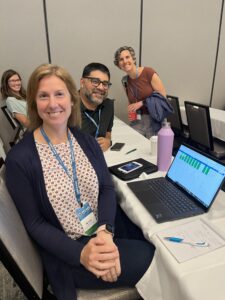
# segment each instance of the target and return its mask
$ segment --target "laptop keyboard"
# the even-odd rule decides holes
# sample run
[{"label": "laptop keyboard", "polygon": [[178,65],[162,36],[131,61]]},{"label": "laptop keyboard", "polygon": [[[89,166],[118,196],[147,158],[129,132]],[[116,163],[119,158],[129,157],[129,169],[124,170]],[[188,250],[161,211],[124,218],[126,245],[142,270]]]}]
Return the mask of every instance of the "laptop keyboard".
[{"label": "laptop keyboard", "polygon": [[148,183],[150,189],[154,191],[156,191],[157,199],[159,201],[173,214],[179,214],[195,210],[199,209],[198,208],[189,198],[178,189],[174,187],[171,183],[163,178],[154,178],[156,179],[151,179]]}]

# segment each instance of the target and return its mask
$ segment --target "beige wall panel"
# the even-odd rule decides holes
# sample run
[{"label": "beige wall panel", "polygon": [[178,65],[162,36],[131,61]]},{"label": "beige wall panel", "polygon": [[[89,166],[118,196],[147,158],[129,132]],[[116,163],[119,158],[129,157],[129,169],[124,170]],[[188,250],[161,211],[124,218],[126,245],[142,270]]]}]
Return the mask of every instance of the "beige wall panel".
[{"label": "beige wall panel", "polygon": [[225,109],[225,6],[223,10],[222,24],[220,36],[220,42],[219,47],[218,58],[216,74],[215,78],[214,91],[212,101],[212,107],[221,109]]},{"label": "beige wall panel", "polygon": [[194,100],[201,103],[209,104],[214,70],[221,5],[221,0],[182,0],[184,1],[176,0],[159,0],[155,1],[151,0],[144,0],[143,25],[143,52],[142,61],[144,65],[152,66],[156,69],[164,83],[168,94],[179,96],[181,103],[185,100]]},{"label": "beige wall panel", "polygon": [[0,8],[0,37],[1,35],[0,50],[1,55],[0,64],[0,77],[6,69],[12,68],[17,70],[21,75],[26,83],[30,74],[37,65],[44,62],[48,62],[48,60],[44,22],[43,6],[41,0],[2,0]]},{"label": "beige wall panel", "polygon": [[71,72],[75,79],[77,85],[79,88],[79,82],[84,66],[91,62],[100,62],[104,64],[109,68],[111,73],[113,86],[111,87],[110,96],[116,99],[115,108],[115,114],[126,121],[127,115],[126,108],[127,106],[127,99],[122,88],[121,83],[122,72],[113,65],[113,58],[115,50],[123,45],[132,45],[137,51],[137,57],[138,55],[140,24],[139,25],[140,14],[140,0],[99,0],[95,1],[87,0],[67,0],[63,1],[59,0],[47,0],[47,6],[48,20],[52,62],[66,67]]},{"label": "beige wall panel", "polygon": [[[17,70],[22,76],[24,86],[26,87],[27,81],[31,73],[36,66],[44,62],[48,62],[44,21],[43,6],[41,0],[2,0],[0,6],[0,78],[4,71],[11,68]],[[6,150],[8,150],[9,144],[8,144],[12,137],[12,133],[9,126],[3,126],[7,121],[4,115],[0,114],[0,134],[5,145]]]}]

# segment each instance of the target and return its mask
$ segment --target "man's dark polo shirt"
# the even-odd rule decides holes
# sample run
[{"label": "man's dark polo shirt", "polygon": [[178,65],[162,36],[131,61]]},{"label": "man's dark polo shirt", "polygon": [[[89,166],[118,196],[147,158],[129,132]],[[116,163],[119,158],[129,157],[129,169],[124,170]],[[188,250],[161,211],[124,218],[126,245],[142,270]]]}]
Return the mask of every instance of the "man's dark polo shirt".
[{"label": "man's dark polo shirt", "polygon": [[89,116],[95,120],[96,124],[99,124],[99,110],[101,110],[100,115],[100,124],[98,137],[104,137],[106,136],[106,132],[110,132],[112,131],[114,115],[114,100],[107,98],[106,98],[101,105],[98,106],[95,111],[87,109],[84,105],[82,101],[81,102],[81,109],[82,123],[81,127],[82,131],[86,132],[95,137],[96,131],[97,129],[95,125],[88,117],[85,113],[86,112]]}]

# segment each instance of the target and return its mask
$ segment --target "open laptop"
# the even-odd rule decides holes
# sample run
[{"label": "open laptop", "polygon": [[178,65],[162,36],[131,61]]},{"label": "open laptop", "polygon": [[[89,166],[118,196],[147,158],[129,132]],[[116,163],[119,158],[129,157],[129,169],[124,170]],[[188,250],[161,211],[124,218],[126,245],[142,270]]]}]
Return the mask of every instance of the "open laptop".
[{"label": "open laptop", "polygon": [[197,150],[185,145],[181,145],[165,177],[162,177],[127,183],[129,187],[158,223],[185,218],[201,214],[207,212],[212,204],[225,178],[225,164]]}]

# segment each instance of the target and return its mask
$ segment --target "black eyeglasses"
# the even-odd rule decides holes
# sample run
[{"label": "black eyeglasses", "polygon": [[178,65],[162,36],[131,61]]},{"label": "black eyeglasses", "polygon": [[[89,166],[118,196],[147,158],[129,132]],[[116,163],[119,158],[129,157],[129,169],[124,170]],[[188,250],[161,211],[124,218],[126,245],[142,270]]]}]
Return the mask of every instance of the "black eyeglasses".
[{"label": "black eyeglasses", "polygon": [[83,78],[88,79],[90,80],[92,85],[95,87],[98,87],[101,83],[102,85],[104,88],[105,89],[107,89],[113,84],[107,81],[102,81],[98,78],[86,76],[87,77],[83,77]]}]

